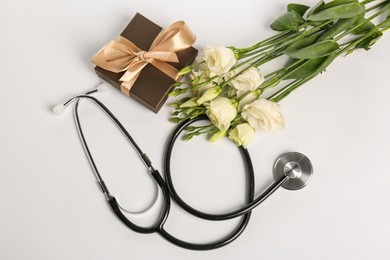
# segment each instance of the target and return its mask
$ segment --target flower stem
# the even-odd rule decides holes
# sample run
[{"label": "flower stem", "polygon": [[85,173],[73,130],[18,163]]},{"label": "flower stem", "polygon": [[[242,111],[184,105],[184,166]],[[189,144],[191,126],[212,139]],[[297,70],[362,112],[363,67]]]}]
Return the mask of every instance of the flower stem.
[{"label": "flower stem", "polygon": [[241,54],[240,59],[243,59],[259,53],[263,52],[267,50],[275,47],[279,44],[295,37],[301,34],[301,32],[298,32],[286,31],[290,33],[290,34],[291,35],[287,34],[279,39],[275,39],[275,40],[269,42],[267,45],[263,46],[257,46],[260,47],[264,47],[262,48],[256,48],[244,53],[244,55],[242,55]]},{"label": "flower stem", "polygon": [[382,2],[375,5],[371,7],[366,9],[366,12],[369,12],[376,9],[381,6],[387,3],[389,3],[389,0],[386,0]]},{"label": "flower stem", "polygon": [[360,23],[354,26],[350,29],[341,34],[333,40],[337,41],[344,37],[345,36],[349,34],[359,27],[372,20],[376,17],[380,15],[387,10],[390,5],[390,1],[386,0],[388,1],[381,2],[379,6],[380,6],[387,2],[387,5],[386,5],[381,9],[371,16],[367,18],[367,19]]},{"label": "flower stem", "polygon": [[361,5],[365,5],[375,1],[377,0],[366,0],[359,3],[363,4]]},{"label": "flower stem", "polygon": [[277,40],[283,39],[285,36],[291,33],[291,31],[284,31],[257,43],[249,47],[245,48],[235,48],[234,50],[239,54],[245,54],[249,52],[257,49],[260,47],[262,47],[270,44],[270,42]]},{"label": "flower stem", "polygon": [[275,102],[279,102],[287,96],[293,91],[316,76],[317,75],[313,75],[304,79],[299,79],[292,82],[269,97],[267,98],[270,100]]}]

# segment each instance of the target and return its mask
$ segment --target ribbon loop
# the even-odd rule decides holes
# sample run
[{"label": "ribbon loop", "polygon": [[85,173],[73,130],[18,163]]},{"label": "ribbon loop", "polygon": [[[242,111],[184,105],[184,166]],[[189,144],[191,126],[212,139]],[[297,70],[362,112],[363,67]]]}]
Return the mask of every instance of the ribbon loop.
[{"label": "ribbon loop", "polygon": [[121,78],[121,89],[123,93],[129,96],[131,88],[146,65],[151,64],[173,79],[176,79],[178,70],[166,62],[179,62],[178,58],[175,52],[183,50],[190,47],[195,41],[195,36],[183,21],[179,21],[174,23],[159,33],[147,51],[142,50],[133,43],[125,38],[120,36],[115,40],[111,41],[98,52],[92,59],[93,63],[102,68],[117,73],[126,71]]}]

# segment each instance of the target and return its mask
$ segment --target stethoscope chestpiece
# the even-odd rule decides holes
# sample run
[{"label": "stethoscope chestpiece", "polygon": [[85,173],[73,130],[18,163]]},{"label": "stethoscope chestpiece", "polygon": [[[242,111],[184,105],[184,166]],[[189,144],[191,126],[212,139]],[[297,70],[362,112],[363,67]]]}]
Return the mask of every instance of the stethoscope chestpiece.
[{"label": "stethoscope chestpiece", "polygon": [[289,177],[282,185],[285,189],[292,190],[298,190],[306,186],[310,180],[312,176],[313,172],[313,168],[311,163],[309,159],[304,155],[300,153],[296,152],[291,152],[280,156],[274,163],[273,172],[275,178],[278,179],[283,176]]}]

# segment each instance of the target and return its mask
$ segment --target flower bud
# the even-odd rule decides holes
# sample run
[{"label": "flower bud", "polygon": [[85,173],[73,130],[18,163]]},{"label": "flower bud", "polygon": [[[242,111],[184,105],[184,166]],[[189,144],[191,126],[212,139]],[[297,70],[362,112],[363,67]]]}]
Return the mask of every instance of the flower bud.
[{"label": "flower bud", "polygon": [[178,95],[182,94],[183,90],[179,88],[177,88],[175,89],[168,94],[170,97],[178,96]]},{"label": "flower bud", "polygon": [[215,142],[222,138],[226,136],[227,132],[227,130],[223,131],[219,131],[210,136],[209,140],[212,142]]},{"label": "flower bud", "polygon": [[178,107],[179,109],[179,107],[178,103],[174,102],[176,103],[171,103],[170,102],[169,107],[177,109]]},{"label": "flower bud", "polygon": [[181,119],[177,117],[173,117],[169,119],[170,122],[174,123],[178,123],[182,120]]},{"label": "flower bud", "polygon": [[182,138],[183,141],[187,141],[191,139],[192,139],[193,135],[194,134],[190,133],[186,135]]},{"label": "flower bud", "polygon": [[180,81],[179,81],[175,82],[175,83],[171,85],[171,88],[173,88],[183,85],[184,83]]},{"label": "flower bud", "polygon": [[181,76],[185,75],[189,73],[193,70],[193,66],[189,65],[191,66],[187,66],[181,69],[177,74],[177,76]]},{"label": "flower bud", "polygon": [[198,106],[198,103],[196,101],[197,98],[192,98],[183,103],[178,107],[183,108],[187,108],[194,107]]},{"label": "flower bud", "polygon": [[219,96],[221,94],[222,90],[220,86],[215,86],[210,88],[195,102],[199,105],[201,105],[204,103],[212,100]]},{"label": "flower bud", "polygon": [[247,123],[243,123],[238,125],[231,130],[229,132],[229,139],[235,142],[237,146],[242,146],[246,149],[252,139],[254,134],[254,129]]}]

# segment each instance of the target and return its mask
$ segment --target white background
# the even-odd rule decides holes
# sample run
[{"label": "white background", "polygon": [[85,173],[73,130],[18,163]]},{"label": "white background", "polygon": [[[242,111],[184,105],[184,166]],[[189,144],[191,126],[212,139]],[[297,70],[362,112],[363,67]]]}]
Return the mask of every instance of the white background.
[{"label": "white background", "polygon": [[[238,1],[153,1],[99,0],[93,1],[69,0],[1,1],[0,6],[0,211],[0,259],[284,259],[390,259],[390,207],[389,198],[390,112],[389,31],[369,52],[359,51],[345,58],[339,58],[322,74],[299,89],[281,102],[287,125],[284,131],[272,133],[258,133],[249,148],[256,171],[256,195],[273,181],[271,170],[275,158],[286,151],[298,151],[308,155],[314,166],[315,174],[309,185],[300,191],[279,190],[252,213],[252,219],[243,235],[231,245],[214,251],[198,252],[183,249],[166,242],[159,234],[143,235],[129,230],[113,215],[96,183],[77,136],[71,108],[61,116],[52,115],[50,108],[72,96],[90,89],[100,83],[89,60],[105,43],[118,35],[137,11],[164,27],[177,20],[185,20],[198,37],[195,46],[200,49],[206,44],[247,46],[273,34],[267,25],[284,11],[287,0],[271,1],[242,0]],[[226,140],[212,145],[200,137],[188,143],[179,142],[174,152],[173,175],[178,191],[188,203],[202,210],[213,212],[225,212],[242,204],[245,184],[243,166],[236,147]],[[153,198],[153,185],[135,154],[119,133],[95,106],[85,102],[81,109],[85,129],[100,170],[112,193],[127,207],[138,210]],[[170,110],[166,105],[157,116],[111,87],[109,93],[96,95],[124,124],[158,169],[162,169],[162,159],[166,138],[175,125],[168,122]],[[174,206],[165,228],[177,236],[191,242],[207,242],[225,235],[237,224],[238,220],[217,223],[195,219]],[[146,221],[135,218],[136,223],[147,224],[153,219],[147,216]],[[314,5],[316,1],[304,0],[305,4]]]}]

